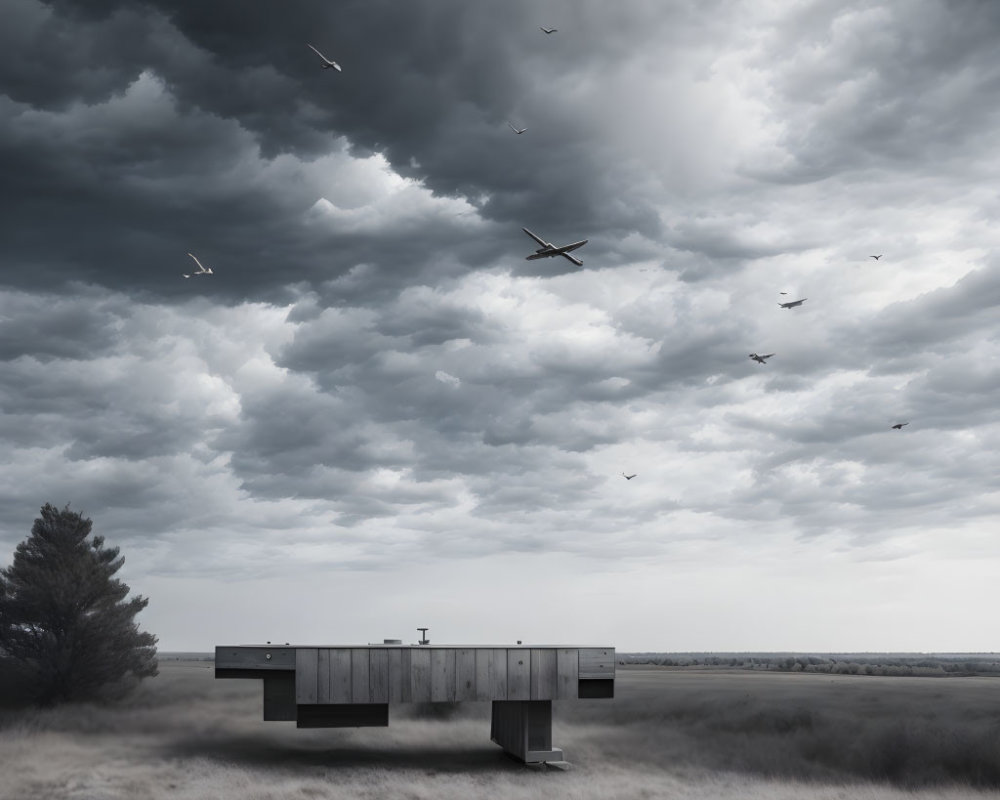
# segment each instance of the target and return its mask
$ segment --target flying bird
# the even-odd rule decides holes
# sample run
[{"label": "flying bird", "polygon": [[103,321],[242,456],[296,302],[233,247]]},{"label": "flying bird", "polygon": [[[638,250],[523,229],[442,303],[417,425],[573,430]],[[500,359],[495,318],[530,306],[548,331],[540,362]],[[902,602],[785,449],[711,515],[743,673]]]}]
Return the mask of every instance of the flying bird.
[{"label": "flying bird", "polygon": [[320,66],[324,69],[334,68],[338,71],[342,71],[340,65],[324,56],[320,51],[310,44],[306,45],[315,52],[322,60],[324,63]]},{"label": "flying bird", "polygon": [[891,429],[894,429],[901,430],[904,426],[910,424],[907,422],[901,422],[903,423],[898,423],[891,426]]},{"label": "flying bird", "polygon": [[631,480],[632,478],[636,477],[637,474],[628,475],[623,472],[622,471],[623,478],[624,476],[626,480]]},{"label": "flying bird", "polygon": [[878,254],[880,255],[871,255],[870,257],[876,260],[876,261],[880,259],[882,256],[882,254]]},{"label": "flying bird", "polygon": [[208,275],[213,274],[213,270],[210,268],[205,268],[197,258],[193,254],[189,253],[187,254],[194,260],[198,267],[198,270],[189,274],[183,274],[184,279],[199,275]]},{"label": "flying bird", "polygon": [[508,121],[507,123],[508,125],[514,133],[519,135],[524,133],[526,130],[526,128],[521,128],[519,129],[514,126]]},{"label": "flying bird", "polygon": [[779,292],[780,295],[787,295],[787,292]]},{"label": "flying bird", "polygon": [[809,298],[804,298],[799,300],[785,303],[779,303],[779,306],[783,308],[792,308],[800,305],[805,302],[805,300]]},{"label": "flying bird", "polygon": [[759,355],[755,353],[751,353],[748,357],[754,360],[761,364],[765,364],[767,359],[774,356],[774,353],[771,354]]},{"label": "flying bird", "polygon": [[522,228],[523,231],[541,245],[534,254],[527,256],[525,260],[534,260],[548,257],[561,256],[569,260],[578,266],[583,266],[583,261],[571,255],[570,251],[575,250],[586,244],[588,240],[583,240],[566,245],[557,247],[551,243],[547,242],[526,228]]},{"label": "flying bird", "polygon": [[541,31],[543,31],[546,35],[551,34],[558,31],[554,28],[547,28],[540,26],[539,26]]}]

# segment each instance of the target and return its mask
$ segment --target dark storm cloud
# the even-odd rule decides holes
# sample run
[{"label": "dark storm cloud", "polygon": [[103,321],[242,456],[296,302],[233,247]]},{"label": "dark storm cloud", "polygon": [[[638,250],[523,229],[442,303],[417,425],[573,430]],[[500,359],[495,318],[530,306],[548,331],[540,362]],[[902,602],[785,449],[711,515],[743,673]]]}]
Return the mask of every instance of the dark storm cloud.
[{"label": "dark storm cloud", "polygon": [[116,342],[122,318],[127,314],[127,308],[122,299],[111,300],[78,286],[81,296],[70,298],[57,295],[36,295],[14,292],[0,294],[0,359],[11,360],[26,356],[41,360],[55,358],[88,360],[113,348]]},{"label": "dark storm cloud", "polygon": [[[380,278],[368,292],[428,273],[441,274],[441,259],[431,254],[447,246],[458,256],[452,274],[490,262],[513,247],[509,234],[528,223],[553,240],[588,236],[596,225],[621,237],[630,230],[657,231],[659,223],[647,197],[628,191],[639,173],[609,149],[593,149],[599,132],[579,116],[570,99],[583,88],[569,81],[584,56],[612,64],[629,53],[633,36],[653,36],[649,23],[671,28],[652,4],[639,4],[606,36],[607,10],[599,4],[550,6],[549,13],[575,18],[565,37],[550,39],[537,30],[538,7],[523,2],[493,7],[445,1],[427,6],[381,3],[295,3],[290,6],[248,6],[242,3],[54,4],[47,6],[21,0],[9,21],[18,45],[3,57],[7,133],[1,144],[7,190],[16,212],[4,218],[5,257],[24,266],[8,279],[29,287],[68,274],[117,288],[123,285],[173,298],[190,289],[174,279],[188,249],[219,265],[212,289],[220,298],[275,298],[288,282],[328,280],[366,262],[375,266]],[[395,170],[420,178],[436,194],[480,198],[484,215],[505,222],[504,230],[482,230],[470,238],[437,219],[401,236],[389,226],[375,234],[323,233],[322,228],[303,228],[301,216],[324,192],[313,182],[269,186],[255,177],[287,156],[300,160],[302,172],[341,135],[357,155],[381,152]],[[320,70],[305,42],[311,39],[346,65],[343,74]],[[517,114],[531,119],[530,136],[514,137],[505,120]],[[43,237],[31,222],[42,218],[69,236]],[[518,269],[558,275],[553,263],[527,265],[519,258]],[[677,19],[696,28],[699,18],[686,9]]]},{"label": "dark storm cloud", "polygon": [[775,58],[768,67],[774,76],[774,88],[784,100],[785,145],[795,160],[788,167],[765,171],[777,180],[814,181],[851,169],[868,169],[891,163],[919,164],[921,169],[948,174],[962,169],[956,162],[967,161],[970,150],[982,152],[992,144],[982,135],[991,125],[1000,91],[1000,70],[994,57],[994,44],[1000,32],[1000,7],[988,2],[943,2],[939,0],[924,0],[914,3],[813,3],[794,13],[774,30]]}]

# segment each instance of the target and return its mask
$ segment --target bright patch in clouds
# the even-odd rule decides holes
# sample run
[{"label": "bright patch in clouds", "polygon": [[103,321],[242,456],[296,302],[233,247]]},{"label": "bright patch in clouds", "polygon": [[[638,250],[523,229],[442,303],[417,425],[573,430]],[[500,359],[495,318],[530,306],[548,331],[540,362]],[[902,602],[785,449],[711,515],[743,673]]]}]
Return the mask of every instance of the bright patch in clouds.
[{"label": "bright patch in clouds", "polygon": [[435,378],[439,381],[454,388],[460,387],[461,383],[460,379],[442,370],[435,371]]}]

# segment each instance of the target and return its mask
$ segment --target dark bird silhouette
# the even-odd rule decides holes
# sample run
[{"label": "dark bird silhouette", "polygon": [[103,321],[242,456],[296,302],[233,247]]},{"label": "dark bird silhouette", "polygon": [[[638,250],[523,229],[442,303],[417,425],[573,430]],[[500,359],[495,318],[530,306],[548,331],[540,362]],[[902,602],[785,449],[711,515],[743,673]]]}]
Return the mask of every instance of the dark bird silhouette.
[{"label": "dark bird silhouette", "polygon": [[891,426],[891,429],[894,429],[901,430],[904,426],[909,424],[908,422],[904,422],[902,423],[898,423]]},{"label": "dark bird silhouette", "polygon": [[755,353],[751,353],[748,357],[754,360],[761,364],[765,364],[767,359],[775,355],[774,353],[771,354],[759,355]]},{"label": "dark bird silhouette", "polygon": [[558,31],[554,28],[547,28],[540,26],[539,26],[541,31],[542,31],[546,34],[551,34]]},{"label": "dark bird silhouette", "polygon": [[636,477],[637,474],[628,475],[623,472],[622,471],[623,478],[624,476],[626,480],[631,480],[632,478]]},{"label": "dark bird silhouette", "polygon": [[871,255],[870,257],[876,260],[876,261],[880,259],[882,256],[882,254],[878,255]]},{"label": "dark bird silhouette", "polygon": [[779,303],[780,307],[789,309],[800,305],[805,302],[805,300],[809,298],[805,298],[798,300],[785,303]]},{"label": "dark bird silhouette", "polygon": [[780,295],[787,295],[787,292],[779,292]]}]

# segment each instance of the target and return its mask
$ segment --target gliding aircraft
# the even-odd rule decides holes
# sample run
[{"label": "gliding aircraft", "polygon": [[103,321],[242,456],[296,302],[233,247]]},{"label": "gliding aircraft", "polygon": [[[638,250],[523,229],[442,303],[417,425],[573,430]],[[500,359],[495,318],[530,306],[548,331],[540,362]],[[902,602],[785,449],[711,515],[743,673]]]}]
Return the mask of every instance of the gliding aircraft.
[{"label": "gliding aircraft", "polygon": [[526,228],[522,228],[523,231],[537,242],[541,247],[537,249],[535,253],[526,257],[526,260],[534,260],[548,257],[563,256],[578,266],[583,266],[583,261],[569,254],[571,250],[575,250],[586,244],[588,240],[583,240],[567,245],[558,247],[544,240]]}]

